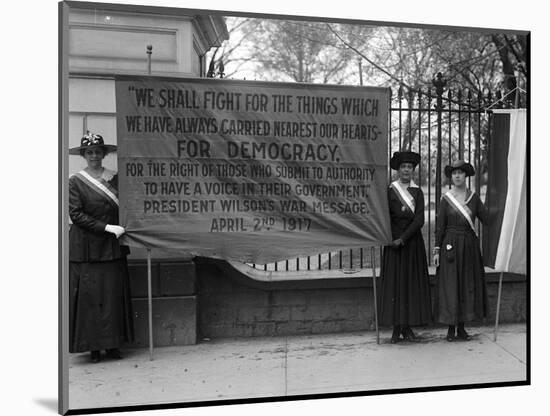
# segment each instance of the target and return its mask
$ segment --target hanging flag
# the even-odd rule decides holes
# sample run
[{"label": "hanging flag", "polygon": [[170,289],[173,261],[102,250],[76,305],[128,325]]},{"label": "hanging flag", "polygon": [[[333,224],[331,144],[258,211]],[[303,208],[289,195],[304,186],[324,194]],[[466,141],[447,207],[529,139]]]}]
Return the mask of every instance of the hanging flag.
[{"label": "hanging flag", "polygon": [[515,110],[494,110],[493,125],[493,137],[489,145],[489,179],[487,195],[487,202],[492,222],[483,228],[483,253],[485,264],[499,272],[509,272],[521,274],[526,274],[527,254],[526,250],[527,242],[527,202],[526,198],[527,174],[526,158],[527,140],[527,121],[525,108]]}]

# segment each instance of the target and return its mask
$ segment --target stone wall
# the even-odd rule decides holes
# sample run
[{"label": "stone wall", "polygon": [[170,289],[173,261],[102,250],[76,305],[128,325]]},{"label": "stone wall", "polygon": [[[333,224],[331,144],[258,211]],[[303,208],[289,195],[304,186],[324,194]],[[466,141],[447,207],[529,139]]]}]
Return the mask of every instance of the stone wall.
[{"label": "stone wall", "polygon": [[[227,337],[305,334],[371,330],[375,330],[372,278],[356,279],[321,280],[305,282],[286,282],[258,283],[232,274],[214,264],[207,262],[197,265],[199,292],[199,329],[201,337]],[[524,275],[504,275],[499,322],[524,322],[526,318],[526,283]],[[498,274],[488,274],[487,279],[488,285],[488,316],[485,323],[493,323],[495,318],[498,283]],[[435,279],[432,275],[432,299],[435,294]]]},{"label": "stone wall", "polygon": [[350,331],[374,329],[374,313],[371,289],[358,287],[346,288],[286,288],[278,289],[260,288],[244,285],[214,266],[201,265],[198,269],[199,273],[199,328],[202,337],[262,336]]},{"label": "stone wall", "polygon": [[[154,346],[185,345],[197,343],[197,297],[195,264],[191,262],[165,261],[152,262],[151,269],[152,316]],[[132,346],[139,347],[147,347],[149,343],[149,324],[147,286],[147,264],[142,261],[129,261],[129,269],[135,332],[135,340]]]},{"label": "stone wall", "polygon": [[[284,281],[262,282],[253,280],[227,267],[223,267],[224,262],[196,258],[195,262],[162,261],[152,262],[153,320],[155,346],[192,344],[203,338],[242,337],[326,333],[375,330],[372,278],[314,279],[303,281]],[[144,347],[148,345],[147,280],[147,268],[143,261],[132,261],[130,267],[136,334],[135,346]],[[499,322],[525,322],[527,313],[526,306],[527,284],[525,276],[504,274]],[[487,274],[489,308],[486,324],[494,324],[499,274]],[[432,275],[432,296],[435,288],[435,279]]]}]

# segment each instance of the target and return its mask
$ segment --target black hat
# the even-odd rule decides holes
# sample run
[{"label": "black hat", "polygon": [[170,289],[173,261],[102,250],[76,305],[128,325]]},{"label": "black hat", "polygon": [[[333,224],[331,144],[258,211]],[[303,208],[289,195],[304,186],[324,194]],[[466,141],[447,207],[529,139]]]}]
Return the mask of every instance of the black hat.
[{"label": "black hat", "polygon": [[98,134],[91,133],[88,131],[81,139],[81,146],[69,149],[69,154],[74,155],[79,155],[82,150],[90,148],[98,147],[102,147],[106,154],[117,150],[117,146],[115,145],[104,144],[104,140],[102,136]]},{"label": "black hat", "polygon": [[463,160],[456,160],[458,161],[454,161],[451,165],[447,165],[444,169],[445,176],[449,178],[451,178],[452,172],[455,170],[461,170],[465,172],[466,176],[471,176],[475,175],[475,170],[473,166],[469,163]]},{"label": "black hat", "polygon": [[390,161],[390,167],[397,171],[402,163],[412,163],[416,167],[420,162],[420,155],[417,153],[409,151],[405,151],[401,152],[394,152],[394,153]]}]

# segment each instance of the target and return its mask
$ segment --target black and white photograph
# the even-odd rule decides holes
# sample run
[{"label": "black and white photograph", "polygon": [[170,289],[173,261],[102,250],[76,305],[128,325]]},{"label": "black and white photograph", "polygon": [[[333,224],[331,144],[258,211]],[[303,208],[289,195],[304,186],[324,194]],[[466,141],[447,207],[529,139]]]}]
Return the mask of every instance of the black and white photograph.
[{"label": "black and white photograph", "polygon": [[61,244],[69,262],[62,265],[61,348],[68,353],[62,369],[62,407],[70,411],[108,408],[248,400],[464,386],[528,384],[527,330],[527,115],[529,31],[429,27],[282,16],[211,12],[195,9],[64,2],[60,3],[62,82],[61,154],[69,156],[61,171],[70,178],[61,200],[68,203],[68,239]]},{"label": "black and white photograph", "polygon": [[[70,414],[149,412],[153,414],[282,413],[368,411],[411,414],[530,411],[543,386],[532,350],[535,332],[543,332],[548,311],[531,308],[544,291],[536,286],[542,271],[532,272],[536,249],[545,243],[530,238],[545,222],[531,215],[545,205],[531,200],[533,169],[544,169],[545,160],[536,161],[533,109],[533,83],[535,30],[527,19],[511,20],[453,17],[452,7],[476,7],[440,4],[437,18],[389,11],[332,7],[267,5],[140,0],[91,2],[67,1],[49,3],[57,15],[57,35],[50,51],[57,66],[57,114],[49,114],[58,137],[51,150],[58,153],[51,181],[57,181],[56,248],[53,239],[46,243],[56,270],[43,291],[58,337],[46,343],[38,331],[30,340],[43,361],[57,361],[57,372],[44,381],[57,398],[34,394],[34,406],[49,413]],[[26,100],[26,125],[31,127],[30,154],[49,146],[35,136],[56,136],[30,121],[30,104]],[[35,203],[41,199],[40,178],[43,161],[34,162]],[[495,14],[515,12],[494,2]],[[17,230],[22,248],[33,244]],[[34,88],[44,80],[35,75]]]}]

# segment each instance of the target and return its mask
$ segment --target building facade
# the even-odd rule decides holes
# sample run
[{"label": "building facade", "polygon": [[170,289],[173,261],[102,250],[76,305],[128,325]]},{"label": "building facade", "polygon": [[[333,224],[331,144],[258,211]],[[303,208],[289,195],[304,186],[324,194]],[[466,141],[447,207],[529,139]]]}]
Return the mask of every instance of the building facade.
[{"label": "building facade", "polygon": [[[114,76],[120,74],[145,75],[149,74],[149,57],[150,59],[150,75],[182,77],[206,77],[206,53],[218,46],[229,37],[223,17],[195,13],[181,9],[170,9],[140,8],[139,12],[117,4],[117,9],[84,8],[80,7],[70,7],[68,36],[69,84],[69,147],[78,146],[82,135],[88,130],[102,134],[107,141],[116,144],[116,113]],[[81,158],[71,157],[69,161],[69,174],[73,174],[86,166]],[[116,170],[116,155],[109,155],[105,161],[105,166]]]}]

